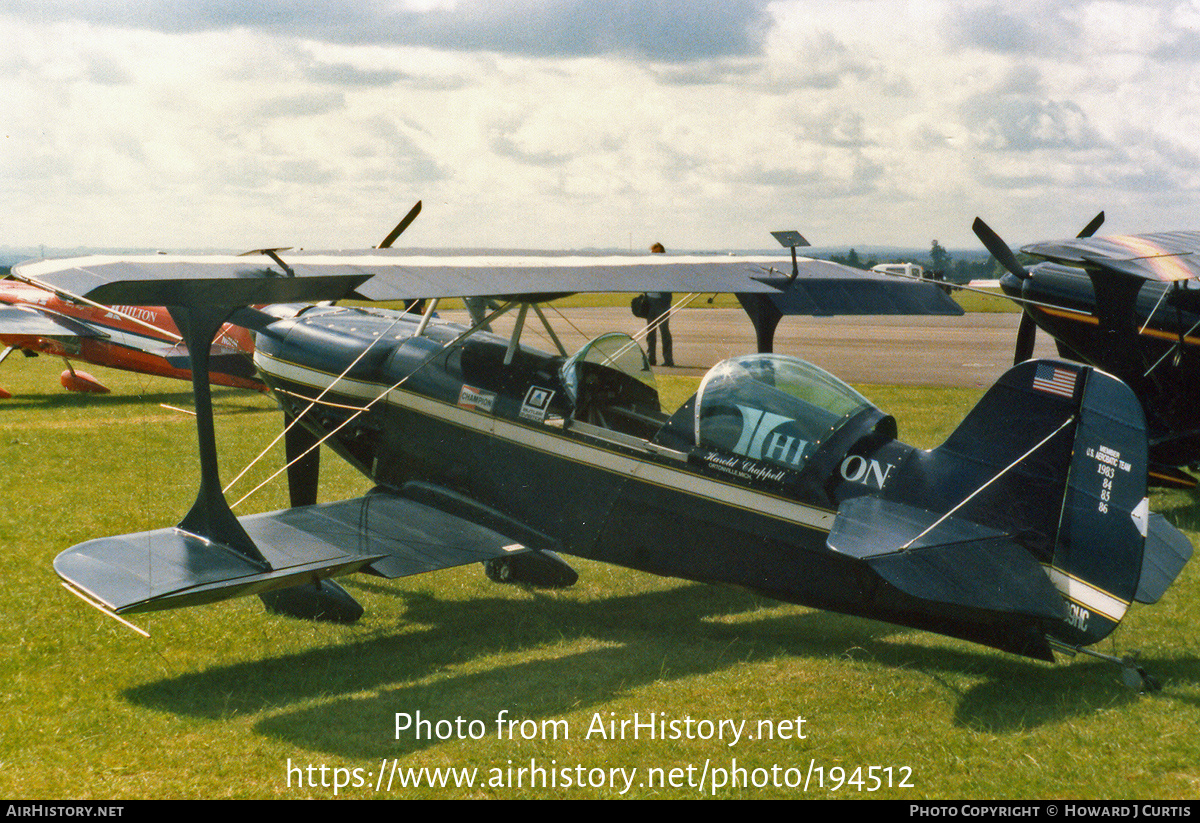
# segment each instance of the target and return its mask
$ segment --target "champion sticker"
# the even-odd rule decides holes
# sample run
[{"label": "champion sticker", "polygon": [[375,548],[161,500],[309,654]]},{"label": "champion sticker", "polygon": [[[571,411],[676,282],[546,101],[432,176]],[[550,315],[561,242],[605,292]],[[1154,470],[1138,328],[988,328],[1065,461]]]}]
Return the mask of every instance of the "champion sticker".
[{"label": "champion sticker", "polygon": [[458,407],[489,413],[493,413],[496,394],[463,384],[458,399]]},{"label": "champion sticker", "polygon": [[531,386],[526,394],[519,414],[520,418],[540,423],[544,421],[551,400],[555,392],[547,389]]}]

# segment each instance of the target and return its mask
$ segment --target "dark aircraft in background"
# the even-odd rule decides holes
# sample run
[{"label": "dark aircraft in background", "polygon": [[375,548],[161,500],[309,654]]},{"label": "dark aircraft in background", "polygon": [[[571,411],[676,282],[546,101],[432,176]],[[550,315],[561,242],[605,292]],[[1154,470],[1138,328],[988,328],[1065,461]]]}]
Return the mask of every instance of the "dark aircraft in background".
[{"label": "dark aircraft in background", "polygon": [[[481,560],[493,579],[559,587],[577,579],[562,553],[690,580],[739,584],[776,599],[928,630],[1043,660],[1085,649],[1113,631],[1133,601],[1152,604],[1162,596],[1193,552],[1186,538],[1147,507],[1144,414],[1122,382],[1084,365],[1030,360],[1002,376],[942,447],[925,452],[898,441],[895,421],[837,378],[795,358],[759,353],[717,363],[680,410],[662,411],[645,354],[625,335],[601,336],[573,354],[539,352],[519,342],[528,311],[549,297],[582,290],[770,292],[787,284],[760,274],[770,261],[704,257],[467,259],[317,252],[289,254],[283,268],[253,265],[244,258],[214,258],[205,263],[118,259],[84,268],[69,260],[27,264],[22,274],[122,305],[169,303],[193,351],[201,484],[195,505],[176,527],[86,542],[59,554],[54,568],[72,590],[109,612],[131,614],[260,593],[272,611],[353,622],[363,609],[329,577],[356,572],[397,577]],[[228,318],[256,329],[256,363],[286,414],[292,509],[235,518],[221,493],[205,364],[208,340]],[[361,498],[317,504],[315,446],[322,442],[374,481],[377,488]],[[245,307],[356,296],[431,298],[424,316],[366,308],[310,307],[283,319]],[[470,329],[434,319],[439,297],[487,297],[504,305]],[[478,328],[509,309],[518,312],[511,336],[492,335]]]},{"label": "dark aircraft in background", "polygon": [[1167,485],[1196,486],[1194,478],[1172,467],[1194,465],[1200,458],[1200,297],[1200,231],[1101,237],[1092,236],[1103,221],[1102,212],[1076,238],[1027,244],[1020,251],[1046,261],[1027,269],[995,232],[977,218],[972,228],[1006,272],[999,282],[1005,293],[1024,308],[1014,358],[1018,363],[1031,356],[1037,327],[1053,336],[1061,356],[1105,370],[1127,383],[1138,397],[1145,411],[1154,479]]}]

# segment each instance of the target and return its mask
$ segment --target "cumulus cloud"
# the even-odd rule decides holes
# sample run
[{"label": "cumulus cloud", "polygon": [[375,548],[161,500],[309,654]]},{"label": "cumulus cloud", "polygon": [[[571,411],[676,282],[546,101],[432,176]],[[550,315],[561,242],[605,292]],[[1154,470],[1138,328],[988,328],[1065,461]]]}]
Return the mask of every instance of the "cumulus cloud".
[{"label": "cumulus cloud", "polygon": [[948,42],[957,47],[972,47],[1005,54],[1022,55],[1035,54],[1049,48],[1068,48],[1080,41],[1082,33],[1078,24],[1072,17],[1072,8],[1055,2],[1032,2],[979,5],[968,3],[948,11],[942,31]]},{"label": "cumulus cloud", "polygon": [[[1146,218],[1190,212],[1200,184],[1200,117],[1192,105],[1200,14],[1187,6],[1116,0],[924,0],[920,3],[789,0],[491,0],[361,0],[168,3],[164,0],[17,0],[0,13],[0,30],[9,46],[0,57],[0,102],[8,113],[0,156],[0,189],[10,206],[10,231],[38,243],[65,229],[70,244],[118,234],[128,244],[165,223],[190,231],[175,244],[195,247],[213,239],[248,246],[297,241],[276,231],[295,228],[307,246],[373,241],[419,196],[427,209],[413,233],[424,246],[462,242],[520,246],[622,245],[644,226],[673,247],[760,242],[763,225],[796,218],[825,241],[897,242],[914,230],[974,246],[968,218],[976,213],[1044,223],[1051,202],[1065,213],[1148,210]],[[204,214],[228,216],[215,229]],[[189,211],[168,219],[163,206]]]},{"label": "cumulus cloud", "polygon": [[765,0],[461,0],[450,3],[411,3],[380,0],[341,0],[296,2],[173,2],[169,0],[135,0],[118,4],[100,0],[49,0],[19,4],[9,12],[40,20],[67,20],[172,33],[219,31],[241,28],[334,43],[400,45],[545,57],[615,55],[671,62],[756,53],[760,48],[769,22]]},{"label": "cumulus cloud", "polygon": [[251,120],[287,117],[303,117],[318,114],[322,114],[345,108],[345,99],[342,93],[334,91],[322,92],[314,91],[294,95],[274,97],[257,105],[250,114]]},{"label": "cumulus cloud", "polygon": [[1200,31],[1190,30],[1178,34],[1168,42],[1164,43],[1153,50],[1151,54],[1155,59],[1164,62],[1175,62],[1187,64],[1194,64],[1200,62]]},{"label": "cumulus cloud", "polygon": [[1107,142],[1090,123],[1087,115],[1079,105],[1069,101],[1042,100],[1013,96],[985,96],[975,98],[964,107],[963,122],[972,129],[977,144],[984,149],[1022,152],[1038,149],[1055,149],[1078,151],[1107,147]]}]

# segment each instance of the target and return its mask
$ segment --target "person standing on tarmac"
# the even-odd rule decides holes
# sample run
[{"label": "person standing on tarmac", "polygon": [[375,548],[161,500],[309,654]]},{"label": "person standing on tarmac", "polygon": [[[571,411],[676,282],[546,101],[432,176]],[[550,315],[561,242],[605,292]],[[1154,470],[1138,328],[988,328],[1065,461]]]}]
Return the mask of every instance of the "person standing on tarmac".
[{"label": "person standing on tarmac", "polygon": [[[665,367],[673,367],[672,342],[668,315],[674,295],[669,292],[645,292],[648,310],[646,315],[648,330],[646,337],[649,363],[657,366],[656,354],[657,333],[661,330],[663,363]],[[650,248],[651,253],[665,253],[665,247],[656,241]],[[663,321],[655,325],[660,316]]]}]

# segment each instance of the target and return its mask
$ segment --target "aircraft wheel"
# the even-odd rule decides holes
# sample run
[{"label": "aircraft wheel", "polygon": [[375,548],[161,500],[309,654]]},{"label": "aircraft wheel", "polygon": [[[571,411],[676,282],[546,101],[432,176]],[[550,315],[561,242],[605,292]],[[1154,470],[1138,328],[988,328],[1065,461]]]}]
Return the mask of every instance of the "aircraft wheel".
[{"label": "aircraft wheel", "polygon": [[507,558],[494,558],[484,562],[485,573],[489,579],[495,582],[505,584],[513,582],[512,566]]},{"label": "aircraft wheel", "polygon": [[562,588],[571,586],[578,580],[578,574],[553,551],[542,550],[534,552],[494,558],[484,562],[485,573],[492,581],[503,584],[516,584],[541,588]]},{"label": "aircraft wheel", "polygon": [[1126,662],[1122,669],[1122,680],[1127,687],[1145,694],[1161,691],[1162,687],[1158,680],[1146,671],[1143,667]]}]

